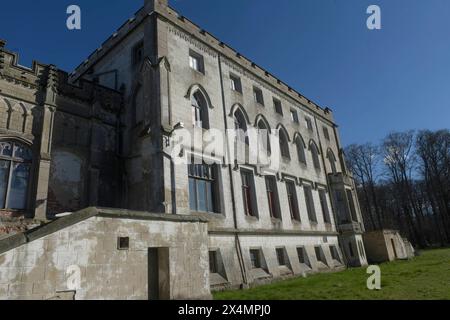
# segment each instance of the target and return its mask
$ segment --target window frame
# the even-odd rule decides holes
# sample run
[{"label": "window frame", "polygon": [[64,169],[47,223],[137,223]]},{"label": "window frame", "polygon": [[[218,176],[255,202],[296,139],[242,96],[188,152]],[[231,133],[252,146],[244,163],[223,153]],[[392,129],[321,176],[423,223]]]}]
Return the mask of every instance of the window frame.
[{"label": "window frame", "polygon": [[203,55],[202,55],[191,49],[189,51],[189,67],[193,70],[204,75],[205,75],[205,70],[204,59]]},{"label": "window frame", "polygon": [[[188,174],[189,196],[189,207],[191,211],[195,212],[199,212],[211,214],[220,214],[220,202],[218,194],[218,169],[216,164],[209,165],[205,163],[197,163],[188,164]],[[204,183],[205,192],[204,199],[206,210],[205,211],[200,208],[199,187],[200,183]],[[192,194],[191,189],[191,182],[195,183],[194,184],[194,195]],[[201,175],[197,173],[201,171],[203,173],[207,171],[209,173]],[[195,202],[195,208],[192,208],[192,203],[193,199]],[[200,171],[197,166],[201,166],[202,168]],[[208,184],[210,187],[210,192],[208,192]],[[210,200],[208,196],[212,197]]]},{"label": "window frame", "polygon": [[241,169],[241,188],[243,201],[244,211],[246,217],[251,217],[258,218],[257,204],[254,179],[254,175],[252,171],[244,169]]},{"label": "window frame", "polygon": [[258,87],[254,86],[253,87],[253,92],[254,100],[257,104],[261,106],[265,106],[264,95],[262,89]]},{"label": "window frame", "polygon": [[277,219],[282,220],[281,213],[279,206],[279,198],[276,178],[274,176],[266,175],[265,178],[266,193],[268,202],[270,218]]},{"label": "window frame", "polygon": [[[285,180],[287,195],[289,208],[292,221],[293,220],[299,222],[301,222],[300,212],[299,210],[298,199],[296,190],[296,186],[295,182],[290,180]],[[290,190],[290,187],[294,189]]]},{"label": "window frame", "polygon": [[326,194],[327,194],[326,190],[324,189],[320,189],[318,190],[320,202],[324,220],[325,225],[326,224],[331,224],[331,217],[329,208]]},{"label": "window frame", "polygon": [[296,110],[292,108],[290,109],[291,121],[294,123],[298,125],[299,123],[299,118],[297,110]]},{"label": "window frame", "polygon": [[[11,155],[6,155],[0,154],[0,161],[7,163],[7,168],[5,168],[7,171],[5,177],[5,194],[0,196],[2,196],[4,204],[0,209],[1,210],[24,211],[28,209],[29,203],[30,189],[32,185],[33,167],[34,159],[34,155],[33,151],[32,146],[25,142],[14,139],[0,139],[0,143],[10,144],[11,148]],[[15,165],[20,165],[18,164],[24,165],[27,169],[27,174],[26,185],[23,191],[24,192],[23,207],[19,208],[15,208],[9,207],[10,200],[11,200],[12,184],[14,177]],[[27,155],[24,157],[16,156],[16,145],[19,146],[27,152]]]},{"label": "window frame", "polygon": [[316,224],[318,223],[317,216],[314,204],[313,192],[312,194],[313,189],[312,186],[308,185],[303,185],[305,200],[307,211],[309,222],[312,223]]}]

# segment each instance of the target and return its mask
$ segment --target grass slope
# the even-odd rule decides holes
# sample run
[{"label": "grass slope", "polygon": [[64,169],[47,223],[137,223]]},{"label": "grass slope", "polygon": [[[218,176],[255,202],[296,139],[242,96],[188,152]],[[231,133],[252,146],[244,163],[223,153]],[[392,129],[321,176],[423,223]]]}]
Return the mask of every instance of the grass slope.
[{"label": "grass slope", "polygon": [[398,261],[381,264],[381,290],[369,291],[366,286],[366,281],[370,275],[366,273],[366,268],[359,268],[349,269],[342,272],[312,275],[306,278],[299,278],[285,281],[241,291],[231,291],[214,293],[215,300],[297,300],[324,299],[341,300],[370,299],[406,300],[415,299],[419,300],[426,299],[450,299],[450,249],[439,249],[435,250],[422,251],[421,255],[410,261]]}]

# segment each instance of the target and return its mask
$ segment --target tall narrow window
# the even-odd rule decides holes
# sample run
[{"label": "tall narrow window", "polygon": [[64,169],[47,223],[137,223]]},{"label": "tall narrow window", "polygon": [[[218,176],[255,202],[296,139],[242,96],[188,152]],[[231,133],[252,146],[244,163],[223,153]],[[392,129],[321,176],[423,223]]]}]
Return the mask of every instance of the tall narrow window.
[{"label": "tall narrow window", "polygon": [[310,147],[310,149],[314,166],[317,170],[320,170],[321,168],[320,166],[319,151],[315,143],[313,142],[311,142]]},{"label": "tall narrow window", "polygon": [[306,117],[305,119],[307,127],[307,129],[311,132],[313,131],[313,127],[312,120],[310,117]]},{"label": "tall narrow window", "polygon": [[315,210],[311,186],[306,185],[305,187],[304,185],[304,192],[306,205],[307,209],[308,217],[310,222],[317,223],[317,219]]},{"label": "tall narrow window", "polygon": [[287,261],[286,255],[285,253],[285,249],[283,248],[276,248],[277,261],[278,261],[279,266],[286,266],[288,264]]},{"label": "tall narrow window", "polygon": [[208,114],[206,99],[200,91],[196,91],[193,95],[191,99],[192,115],[192,121],[194,125],[194,126],[205,129],[209,129]]},{"label": "tall narrow window", "polygon": [[287,191],[288,201],[291,217],[293,220],[300,221],[300,218],[298,206],[298,201],[296,191],[295,183],[291,181],[286,181],[286,187]]},{"label": "tall narrow window", "polygon": [[348,203],[349,203],[351,216],[353,221],[357,222],[358,221],[356,213],[355,205],[353,199],[352,191],[347,189],[346,192]]},{"label": "tall narrow window", "polygon": [[295,141],[297,152],[299,162],[305,165],[306,165],[306,158],[305,149],[305,145],[301,137],[298,136]]},{"label": "tall narrow window", "polygon": [[254,186],[253,175],[251,172],[244,170],[241,171],[242,189],[242,193],[244,205],[244,210],[246,215],[256,217],[257,215],[256,210],[255,195]]},{"label": "tall narrow window", "polygon": [[323,129],[323,133],[326,140],[330,141],[330,137],[328,128],[324,126]]},{"label": "tall narrow window", "polygon": [[279,206],[278,201],[278,197],[275,177],[271,176],[266,176],[265,181],[269,207],[270,216],[273,218],[277,218],[280,219],[281,217],[278,207]]},{"label": "tall narrow window", "polygon": [[132,54],[132,62],[134,66],[139,66],[143,60],[144,56],[144,49],[143,42],[141,41],[133,47]]},{"label": "tall narrow window", "polygon": [[332,153],[331,149],[330,149],[327,156],[330,164],[330,168],[333,174],[336,174],[337,172],[336,163],[336,159],[333,152]]},{"label": "tall narrow window", "polygon": [[261,257],[262,254],[260,249],[250,249],[250,255],[251,265],[253,269],[255,269],[262,268]]},{"label": "tall narrow window", "polygon": [[218,264],[217,251],[209,251],[209,263],[210,273],[218,273]]},{"label": "tall narrow window", "polygon": [[212,212],[217,212],[216,198],[217,188],[216,172],[214,165],[200,164],[188,164],[189,186],[190,209],[194,211],[214,213]]},{"label": "tall narrow window", "polygon": [[[236,135],[235,147],[236,155],[236,159],[243,159],[244,163],[248,163],[249,157],[249,140],[247,134],[247,123],[244,115],[242,111],[239,109],[235,112],[234,116]],[[237,156],[241,154],[242,158]]]},{"label": "tall narrow window", "polygon": [[0,209],[6,209],[21,210],[26,209],[28,189],[32,156],[31,149],[21,143],[9,141],[0,141]]},{"label": "tall narrow window", "polygon": [[327,201],[326,196],[325,190],[320,189],[319,191],[319,195],[320,199],[321,207],[323,214],[324,222],[327,223],[331,223],[329,210]]},{"label": "tall narrow window", "polygon": [[279,132],[280,151],[283,158],[290,160],[290,156],[289,147],[288,138],[284,130],[280,129]]},{"label": "tall narrow window", "polygon": [[267,156],[269,156],[271,151],[270,140],[270,130],[269,128],[263,120],[259,120],[258,125],[257,123],[258,133],[258,139],[259,147],[263,149]]}]

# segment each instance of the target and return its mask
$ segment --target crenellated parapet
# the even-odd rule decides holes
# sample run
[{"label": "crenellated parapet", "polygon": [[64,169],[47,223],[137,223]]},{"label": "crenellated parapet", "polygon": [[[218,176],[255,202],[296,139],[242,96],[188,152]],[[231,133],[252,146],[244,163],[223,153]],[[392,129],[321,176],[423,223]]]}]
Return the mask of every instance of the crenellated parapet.
[{"label": "crenellated parapet", "polygon": [[147,0],[144,7],[139,10],[118,29],[96,50],[70,74],[70,80],[75,81],[92,71],[96,64],[128,36],[131,31],[135,29],[145,21],[147,17],[155,15],[160,19],[168,23],[168,31],[190,40],[194,41],[207,52],[214,56],[219,55],[224,58],[225,62],[239,67],[245,69],[247,73],[273,90],[275,90],[292,100],[297,104],[302,105],[309,110],[320,117],[334,123],[333,113],[331,109],[327,107],[322,107],[310,99],[304,96],[287,84],[237,51],[177,12],[168,5],[166,0]]},{"label": "crenellated parapet", "polygon": [[46,104],[58,108],[58,96],[90,105],[98,104],[106,111],[116,113],[121,108],[122,100],[122,96],[120,92],[102,86],[90,81],[83,79],[74,84],[70,82],[67,72],[60,70],[54,65],[49,65],[34,61],[31,68],[24,67],[18,63],[19,57],[17,53],[9,51],[5,48],[6,42],[0,39],[0,94],[9,97],[36,105]]}]

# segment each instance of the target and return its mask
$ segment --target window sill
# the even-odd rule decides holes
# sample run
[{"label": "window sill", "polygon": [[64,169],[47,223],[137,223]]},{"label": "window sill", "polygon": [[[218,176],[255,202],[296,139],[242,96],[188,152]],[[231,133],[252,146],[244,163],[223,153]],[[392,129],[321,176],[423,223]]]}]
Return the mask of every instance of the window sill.
[{"label": "window sill", "polygon": [[220,213],[208,212],[194,211],[190,211],[191,215],[210,218],[215,218],[223,220],[226,218],[225,215],[226,214]]},{"label": "window sill", "polygon": [[271,222],[274,224],[278,224],[282,222],[282,219],[281,218],[271,217]]},{"label": "window sill", "polygon": [[193,73],[198,75],[205,76],[205,72],[200,71],[191,67],[190,68],[190,69]]},{"label": "window sill", "polygon": [[251,268],[251,273],[252,277],[256,279],[270,278],[273,276],[267,272],[267,271],[262,268],[253,268],[252,270]]},{"label": "window sill", "polygon": [[282,265],[278,267],[279,271],[281,276],[288,275],[294,274],[293,273],[293,272],[289,267],[285,265]]},{"label": "window sill", "polygon": [[247,222],[258,222],[259,220],[259,218],[255,216],[246,215],[245,218]]}]

